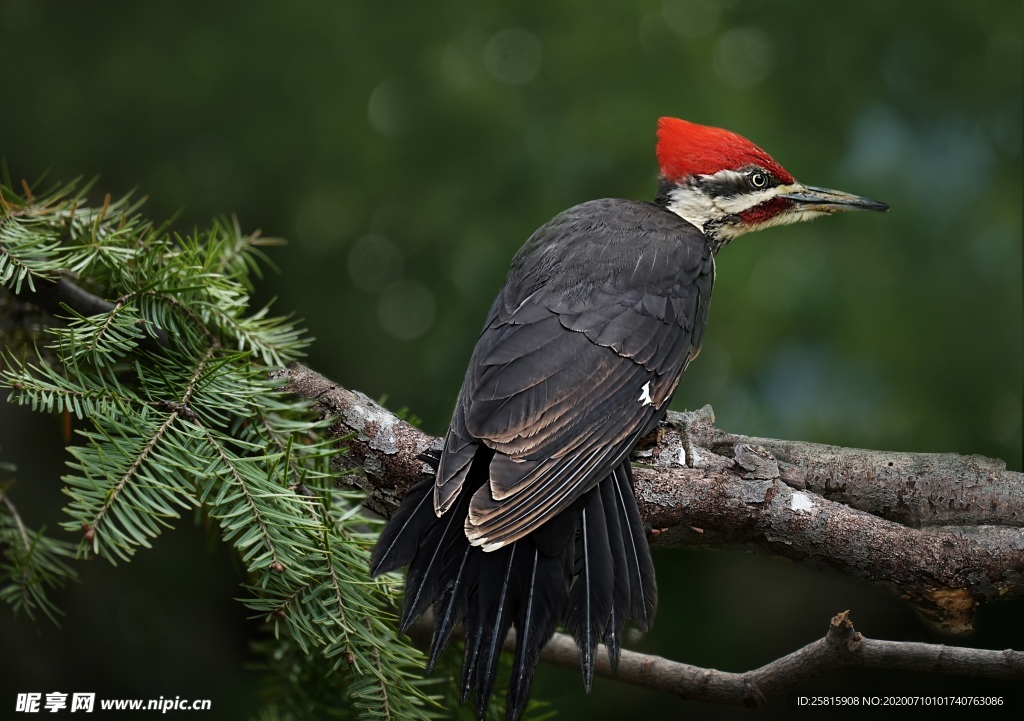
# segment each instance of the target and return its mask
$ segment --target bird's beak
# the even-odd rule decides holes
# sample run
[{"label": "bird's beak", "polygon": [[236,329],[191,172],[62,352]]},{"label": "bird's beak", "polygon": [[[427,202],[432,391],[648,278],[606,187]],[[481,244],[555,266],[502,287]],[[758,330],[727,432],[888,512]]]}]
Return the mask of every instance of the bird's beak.
[{"label": "bird's beak", "polygon": [[835,190],[815,187],[798,185],[792,192],[787,192],[778,196],[792,201],[797,204],[796,209],[807,211],[823,213],[832,213],[842,211],[854,210],[887,211],[890,207],[886,204],[863,197]]}]

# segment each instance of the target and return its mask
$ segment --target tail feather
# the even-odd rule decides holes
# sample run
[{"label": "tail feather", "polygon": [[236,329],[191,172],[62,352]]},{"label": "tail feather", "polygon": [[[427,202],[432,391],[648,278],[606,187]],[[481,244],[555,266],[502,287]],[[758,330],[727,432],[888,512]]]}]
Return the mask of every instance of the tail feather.
[{"label": "tail feather", "polygon": [[460,681],[460,704],[464,706],[476,684],[477,674],[479,667],[478,661],[483,634],[483,628],[479,621],[479,613],[471,609],[465,620],[465,649]]},{"label": "tail feather", "polygon": [[[418,512],[434,517],[419,543],[420,550],[410,564],[407,576],[400,632],[405,633],[410,625],[453,584],[457,585],[446,560],[458,554],[458,549],[469,546],[458,512],[450,512],[437,519],[430,504],[425,504],[426,509]],[[468,497],[459,501],[460,510],[464,513],[468,512]]]},{"label": "tail feather", "polygon": [[604,644],[608,649],[608,655],[613,669],[618,667],[618,655],[621,649],[620,641],[626,628],[626,621],[630,616],[630,606],[633,596],[630,580],[630,572],[626,560],[626,540],[623,534],[623,518],[618,508],[618,498],[614,476],[611,476],[600,485],[601,499],[604,505],[608,536],[608,545],[611,549],[612,577],[615,581],[612,585],[611,611],[608,615],[608,625],[604,635]]},{"label": "tail feather", "polygon": [[516,543],[490,553],[494,558],[483,566],[478,592],[478,600],[482,622],[480,634],[480,651],[477,658],[476,687],[476,711],[479,718],[483,718],[496,682],[498,663],[508,631],[512,624],[511,607],[513,603],[515,568],[519,548]]},{"label": "tail feather", "polygon": [[[508,686],[506,711],[509,719],[518,719],[525,708],[533,677],[541,649],[552,636],[558,623],[564,617],[570,577],[572,572],[571,559],[572,546],[566,546],[561,557],[547,555],[535,546],[523,557],[521,566],[525,572],[518,587],[523,591],[517,596],[514,619],[516,631],[516,646],[511,675]],[[518,544],[529,547],[528,539],[524,539]]]},{"label": "tail feather", "polygon": [[432,497],[433,483],[432,479],[427,479],[412,486],[394,514],[383,530],[371,555],[370,571],[373,576],[410,564],[416,556],[420,545],[420,540],[436,518],[430,502]]},{"label": "tail feather", "polygon": [[599,489],[595,488],[588,493],[586,503],[581,513],[576,536],[575,578],[570,593],[569,609],[566,618],[566,626],[575,638],[579,651],[585,686],[588,692],[591,688],[597,645],[605,636],[613,604],[614,562],[609,544],[608,525]]},{"label": "tail feather", "polygon": [[625,545],[627,567],[631,596],[628,620],[633,620],[641,630],[648,631],[652,626],[656,612],[657,602],[657,589],[653,564],[633,492],[632,474],[628,463],[624,463],[615,469],[610,480],[614,480],[614,489]]},{"label": "tail feather", "polygon": [[[472,568],[467,575],[467,566],[477,567],[479,563],[471,563],[479,560],[479,554],[473,553],[473,548],[466,542],[461,554],[457,554],[452,560],[458,562],[452,580],[435,604],[433,636],[429,653],[427,672],[432,672],[456,625],[466,617],[468,602],[468,596],[463,587],[464,578],[471,578],[474,574]],[[446,576],[451,575],[446,571]]]},{"label": "tail feather", "polygon": [[619,505],[615,479],[611,477],[599,486],[605,515],[607,533],[612,560],[613,596],[606,632],[603,640],[608,650],[610,660],[613,668],[617,668],[620,654],[620,641],[627,619],[630,615],[632,598],[630,574],[627,564],[626,543],[622,527],[622,518],[618,511]]},{"label": "tail feather", "polygon": [[403,631],[430,606],[434,606],[434,631],[429,651],[428,670],[433,668],[460,621],[465,630],[465,653],[460,680],[461,703],[475,694],[477,715],[482,718],[496,683],[498,660],[510,627],[516,627],[516,645],[507,694],[507,720],[516,721],[523,714],[541,649],[562,621],[577,640],[586,689],[591,687],[598,642],[605,642],[614,664],[618,660],[621,634],[628,619],[647,630],[657,608],[653,566],[634,497],[628,463],[624,463],[574,505],[533,533],[491,553],[470,545],[462,527],[472,495],[487,479],[488,451],[482,448],[457,499],[439,519],[433,511],[431,481],[414,485],[385,529],[371,557],[371,572],[376,575],[404,565],[410,565],[401,627]]}]

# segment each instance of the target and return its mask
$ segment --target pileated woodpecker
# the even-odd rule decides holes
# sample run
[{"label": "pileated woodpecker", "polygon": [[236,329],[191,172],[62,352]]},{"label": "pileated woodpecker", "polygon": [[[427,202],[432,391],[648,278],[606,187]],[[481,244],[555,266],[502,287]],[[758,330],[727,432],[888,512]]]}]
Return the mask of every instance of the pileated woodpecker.
[{"label": "pileated woodpecker", "polygon": [[383,532],[370,560],[373,575],[408,565],[401,630],[433,605],[434,630],[428,665],[432,669],[458,622],[465,626],[465,654],[461,677],[462,703],[475,690],[477,715],[482,717],[495,684],[498,659],[510,626],[517,630],[507,697],[507,718],[518,720],[525,706],[539,652],[561,622],[576,637],[586,689],[591,687],[596,648],[603,641],[615,663],[627,620],[647,631],[655,616],[657,593],[652,561],[633,492],[629,458],[631,448],[663,418],[685,367],[698,354],[708,318],[717,251],[743,233],[847,210],[887,210],[887,205],[846,193],[802,185],[762,149],[733,132],[663,117],[658,126],[659,191],[653,203],[614,199],[585,202],[558,215],[535,232],[520,249],[490,311],[470,361],[434,478],[413,486]]}]

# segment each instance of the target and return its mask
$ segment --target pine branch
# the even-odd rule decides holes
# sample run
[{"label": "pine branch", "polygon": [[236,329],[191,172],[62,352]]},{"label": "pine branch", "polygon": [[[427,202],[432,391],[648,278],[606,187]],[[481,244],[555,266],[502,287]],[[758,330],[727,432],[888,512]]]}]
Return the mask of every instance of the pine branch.
[{"label": "pine branch", "polygon": [[77,579],[76,573],[67,563],[74,555],[74,545],[45,535],[43,530],[36,531],[27,527],[4,488],[0,493],[0,547],[4,560],[0,564],[0,599],[11,605],[15,612],[24,611],[28,617],[34,620],[36,611],[42,612],[52,623],[57,624],[61,611],[49,598],[48,591],[63,587],[67,582]]},{"label": "pine branch", "polygon": [[[218,222],[207,232],[179,237],[136,216],[137,204],[107,199],[99,210],[84,207],[82,195],[63,188],[43,196],[19,195],[0,185],[0,315],[9,314],[16,330],[26,302],[48,311],[51,317],[32,317],[20,346],[3,354],[0,383],[12,390],[8,400],[50,413],[72,413],[80,420],[65,482],[72,519],[64,528],[81,535],[80,554],[95,554],[112,562],[130,560],[140,547],[147,547],[186,508],[218,521],[222,538],[234,547],[245,567],[246,605],[264,619],[281,644],[272,654],[295,652],[292,665],[281,666],[282,704],[267,709],[291,708],[283,699],[304,697],[295,688],[321,675],[333,678],[315,686],[323,696],[305,696],[310,713],[349,704],[346,715],[361,719],[425,719],[434,717],[437,701],[416,677],[423,655],[397,637],[390,611],[397,593],[389,580],[366,578],[371,537],[356,497],[333,487],[329,460],[336,452],[304,404],[287,398],[267,376],[271,367],[295,359],[307,342],[305,333],[290,319],[272,315],[269,308],[250,309],[251,277],[259,277],[264,239],[240,233],[237,223]],[[25,575],[0,588],[0,595],[23,608],[50,610]],[[5,534],[0,513],[0,541],[17,540],[21,559],[33,555],[37,569],[52,547],[23,534]]]},{"label": "pine branch", "polygon": [[94,316],[107,313],[113,309],[114,305],[76,285],[66,278],[60,277],[55,280],[46,277],[32,289],[26,288],[21,290],[19,295],[23,300],[33,303],[53,315],[63,315],[64,305],[72,309],[81,316]]}]

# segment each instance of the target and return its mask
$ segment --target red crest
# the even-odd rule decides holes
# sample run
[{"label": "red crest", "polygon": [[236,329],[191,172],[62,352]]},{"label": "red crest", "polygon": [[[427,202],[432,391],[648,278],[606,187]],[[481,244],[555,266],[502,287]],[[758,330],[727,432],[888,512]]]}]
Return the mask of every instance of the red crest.
[{"label": "red crest", "polygon": [[724,169],[737,170],[753,165],[761,167],[770,172],[783,183],[792,183],[794,178],[767,153],[749,140],[733,132],[715,127],[700,125],[676,118],[662,117],[658,122],[656,153],[662,175],[669,180],[678,181],[693,175],[709,175]]}]

